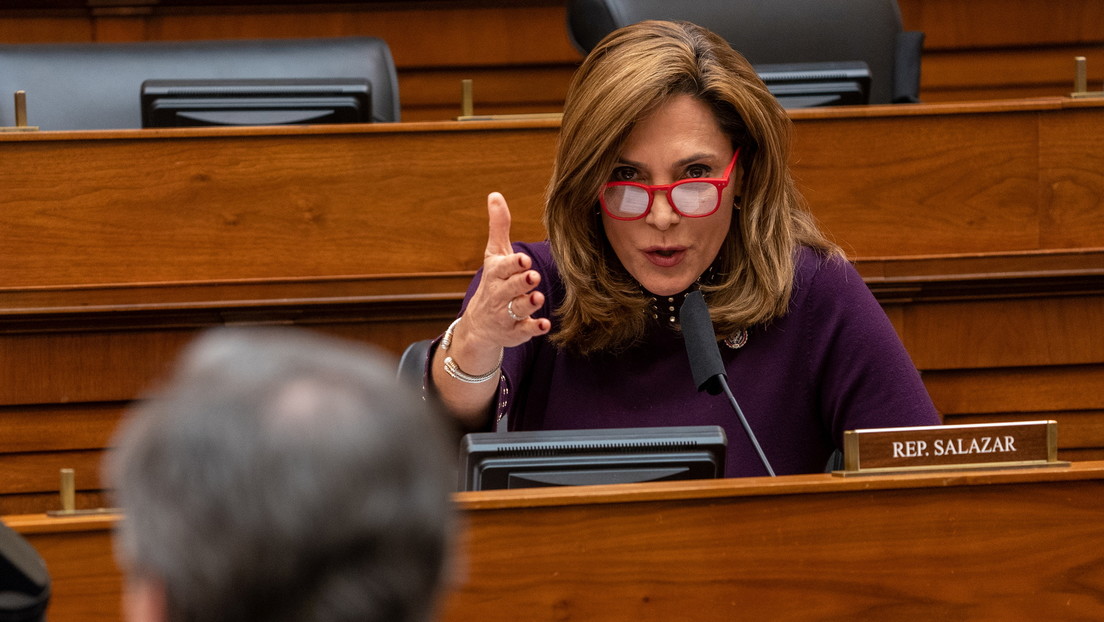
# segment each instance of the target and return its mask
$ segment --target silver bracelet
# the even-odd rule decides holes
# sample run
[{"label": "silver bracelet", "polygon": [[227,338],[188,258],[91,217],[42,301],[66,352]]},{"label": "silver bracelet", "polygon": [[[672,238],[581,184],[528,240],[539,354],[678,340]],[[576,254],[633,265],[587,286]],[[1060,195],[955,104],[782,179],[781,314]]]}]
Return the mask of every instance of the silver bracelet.
[{"label": "silver bracelet", "polygon": [[[444,370],[451,377],[462,382],[472,384],[478,384],[483,383],[495,377],[501,369],[501,365],[505,351],[500,351],[499,361],[491,371],[479,376],[473,376],[461,370],[457,363],[449,356],[444,357]],[[440,347],[442,351],[447,351],[451,343],[454,329],[462,318],[462,316],[452,322],[446,330],[440,342]]]}]

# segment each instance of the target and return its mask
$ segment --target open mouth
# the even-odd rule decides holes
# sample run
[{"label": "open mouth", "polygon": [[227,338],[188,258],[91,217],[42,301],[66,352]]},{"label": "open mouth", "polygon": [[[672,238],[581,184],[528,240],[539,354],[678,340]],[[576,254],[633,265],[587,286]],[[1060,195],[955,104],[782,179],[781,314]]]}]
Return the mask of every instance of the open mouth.
[{"label": "open mouth", "polygon": [[686,252],[684,248],[652,248],[646,250],[644,254],[649,260],[653,264],[660,267],[671,267],[676,265],[681,262]]}]

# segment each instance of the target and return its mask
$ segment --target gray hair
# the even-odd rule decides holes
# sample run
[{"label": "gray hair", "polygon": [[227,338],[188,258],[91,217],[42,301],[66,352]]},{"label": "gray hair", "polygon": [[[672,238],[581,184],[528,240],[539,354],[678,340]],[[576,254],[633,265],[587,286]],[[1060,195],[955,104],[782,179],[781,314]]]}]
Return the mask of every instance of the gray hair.
[{"label": "gray hair", "polygon": [[369,349],[291,329],[218,329],[202,337],[186,352],[165,388],[128,413],[106,466],[125,514],[116,543],[120,560],[131,576],[156,578],[166,587],[170,621],[421,621],[431,617],[451,532],[452,457],[445,417],[396,380],[394,363]]}]

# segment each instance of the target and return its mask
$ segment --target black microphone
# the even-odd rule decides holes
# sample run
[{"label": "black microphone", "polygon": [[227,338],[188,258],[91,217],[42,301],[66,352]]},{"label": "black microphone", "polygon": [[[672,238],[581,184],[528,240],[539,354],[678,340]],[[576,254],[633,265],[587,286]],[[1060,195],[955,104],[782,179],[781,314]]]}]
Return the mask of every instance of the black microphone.
[{"label": "black microphone", "polygon": [[724,391],[741,424],[769,475],[776,476],[761,448],[726,380],[726,373],[707,306],[700,290],[687,294],[679,312],[679,318],[694,381],[699,391],[705,390],[711,395],[716,395]]}]

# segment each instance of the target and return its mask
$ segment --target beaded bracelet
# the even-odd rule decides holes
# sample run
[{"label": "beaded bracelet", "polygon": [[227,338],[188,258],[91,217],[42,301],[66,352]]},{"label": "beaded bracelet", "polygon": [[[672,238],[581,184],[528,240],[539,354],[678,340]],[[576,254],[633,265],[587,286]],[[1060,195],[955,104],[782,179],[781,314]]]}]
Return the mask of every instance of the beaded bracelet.
[{"label": "beaded bracelet", "polygon": [[[444,370],[451,377],[462,382],[472,384],[478,384],[483,383],[495,377],[501,368],[501,364],[503,359],[503,351],[500,351],[499,361],[491,371],[479,376],[473,376],[461,370],[457,363],[449,356],[444,357]],[[440,349],[446,352],[451,344],[454,329],[462,318],[462,316],[452,322],[446,330],[440,342]]]}]

